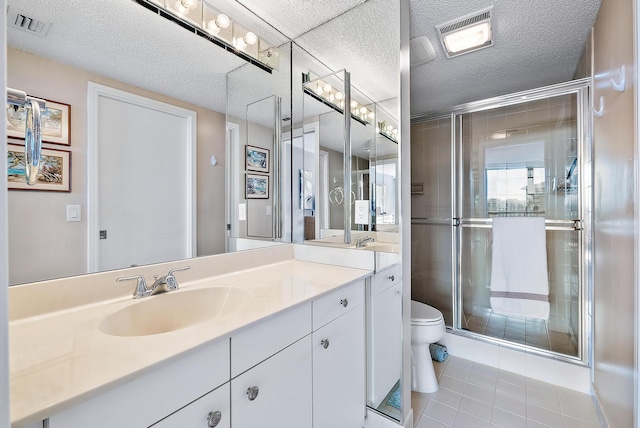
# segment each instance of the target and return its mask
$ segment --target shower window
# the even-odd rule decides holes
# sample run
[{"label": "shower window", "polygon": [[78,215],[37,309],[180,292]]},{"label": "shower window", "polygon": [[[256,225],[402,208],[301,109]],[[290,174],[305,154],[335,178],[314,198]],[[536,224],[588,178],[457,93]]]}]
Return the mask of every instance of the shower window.
[{"label": "shower window", "polygon": [[543,167],[530,167],[526,168],[494,169],[485,169],[487,190],[486,203],[488,216],[503,215],[544,215],[545,200],[544,195],[545,180]]}]

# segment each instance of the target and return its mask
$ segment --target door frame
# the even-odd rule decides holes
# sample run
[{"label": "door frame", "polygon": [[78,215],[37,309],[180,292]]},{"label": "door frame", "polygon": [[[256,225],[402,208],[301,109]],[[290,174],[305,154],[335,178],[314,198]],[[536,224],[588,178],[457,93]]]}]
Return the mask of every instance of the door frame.
[{"label": "door frame", "polygon": [[98,193],[99,185],[98,132],[99,109],[98,104],[101,97],[108,98],[119,101],[177,116],[186,120],[185,138],[188,143],[185,148],[186,152],[188,181],[187,186],[187,232],[186,243],[187,253],[186,257],[191,258],[197,253],[197,187],[196,183],[197,125],[197,114],[193,111],[110,87],[88,81],[87,96],[87,273],[98,271],[99,259],[99,230],[100,226],[99,209],[99,197]]}]

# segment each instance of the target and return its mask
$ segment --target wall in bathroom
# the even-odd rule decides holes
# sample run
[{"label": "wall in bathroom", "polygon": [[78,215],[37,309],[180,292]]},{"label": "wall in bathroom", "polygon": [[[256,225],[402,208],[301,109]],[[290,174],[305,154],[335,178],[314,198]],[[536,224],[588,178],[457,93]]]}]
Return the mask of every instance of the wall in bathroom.
[{"label": "wall in bathroom", "polygon": [[[634,250],[634,167],[634,110],[634,19],[634,0],[604,0],[594,27],[594,84],[594,104],[597,109],[601,96],[604,103],[604,114],[602,118],[594,117],[594,156],[593,161],[594,183],[594,386],[607,416],[614,427],[634,427],[634,294],[634,262],[638,263]],[[621,65],[626,66],[626,89],[623,93],[612,90],[610,79],[618,80]]]},{"label": "wall in bathroom", "polygon": [[422,193],[411,194],[411,217],[415,219],[411,224],[412,248],[411,270],[412,274],[412,299],[427,303],[437,308],[443,313],[447,325],[452,326],[453,320],[452,316],[451,238],[452,240],[451,211],[451,121],[449,118],[421,123],[411,124],[411,183],[422,187]]},{"label": "wall in bathroom", "polygon": [[[45,145],[48,147],[72,151],[72,193],[25,191],[9,191],[9,244],[10,284],[29,282],[45,279],[86,273],[86,217],[87,190],[86,185],[86,122],[87,82],[91,81],[188,109],[196,111],[198,126],[197,134],[198,208],[197,213],[198,255],[207,255],[225,252],[225,206],[224,202],[225,188],[224,164],[225,154],[225,115],[220,113],[164,96],[14,49],[9,48],[7,54],[7,86],[26,91],[30,95],[71,104],[71,146]],[[66,204],[77,204],[82,206],[82,222],[66,222]],[[27,226],[33,236],[39,236],[38,245],[34,246],[31,241],[20,239],[21,232]],[[219,160],[215,169],[210,162],[212,154]],[[54,248],[46,244],[56,242]]]},{"label": "wall in bathroom", "polygon": [[[8,329],[8,304],[7,300],[8,280],[8,232],[6,210],[2,209],[0,213],[0,428],[9,428],[10,424],[9,409],[9,361],[8,350],[9,346]],[[0,84],[6,88],[6,31],[1,31],[0,37]],[[6,206],[7,200],[7,186],[6,175],[2,174],[0,178],[0,207]],[[6,149],[6,116],[0,117],[0,147],[4,153]],[[6,22],[6,0],[0,0],[0,22]],[[5,169],[6,159],[2,164]]]}]

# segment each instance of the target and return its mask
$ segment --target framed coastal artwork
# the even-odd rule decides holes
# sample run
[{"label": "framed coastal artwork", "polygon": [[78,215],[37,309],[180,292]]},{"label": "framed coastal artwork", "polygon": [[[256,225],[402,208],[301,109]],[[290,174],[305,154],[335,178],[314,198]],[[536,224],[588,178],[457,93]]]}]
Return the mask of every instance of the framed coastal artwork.
[{"label": "framed coastal artwork", "polygon": [[[42,135],[42,140],[44,143],[57,144],[69,146],[71,144],[70,135],[70,105],[68,104],[46,100],[46,109],[41,113]],[[11,105],[7,105],[6,109],[7,117],[7,137],[24,139],[25,135],[25,124],[27,112],[26,109],[16,109]]]},{"label": "framed coastal artwork", "polygon": [[269,150],[257,147],[246,145],[246,171],[252,171],[268,173],[269,171]]},{"label": "framed coastal artwork", "polygon": [[246,199],[269,199],[269,177],[264,175],[252,174],[246,174]]},{"label": "framed coastal artwork", "polygon": [[46,191],[71,192],[71,152],[66,150],[42,149],[39,172],[35,185],[31,186],[26,183],[25,178],[25,150],[24,146],[12,144],[7,144],[7,178],[9,190],[25,190]]}]

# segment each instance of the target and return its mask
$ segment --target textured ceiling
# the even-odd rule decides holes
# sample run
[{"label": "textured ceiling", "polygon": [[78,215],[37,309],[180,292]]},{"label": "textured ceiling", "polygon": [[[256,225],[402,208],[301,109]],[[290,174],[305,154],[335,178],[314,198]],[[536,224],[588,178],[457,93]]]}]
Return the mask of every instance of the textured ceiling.
[{"label": "textured ceiling", "polygon": [[367,0],[324,0],[320,1],[300,0],[236,0],[279,30],[291,39],[295,38],[334,18]]},{"label": "textured ceiling", "polygon": [[53,23],[46,37],[38,37],[17,29],[7,28],[8,45],[12,47],[146,89],[218,111],[225,112],[226,100],[226,73],[244,64],[243,60],[188,32],[176,25],[154,14],[130,0],[98,1],[66,0],[8,0],[8,4],[38,19]]},{"label": "textured ceiling", "polygon": [[[538,0],[534,1],[450,0],[410,0],[411,24],[411,37],[426,36],[430,39],[436,51],[436,59],[429,63],[411,68],[411,110],[413,116],[450,107],[467,102],[571,80],[573,76],[601,3],[597,0]],[[435,26],[493,5],[495,46],[450,59],[446,58],[436,34]]]},{"label": "textured ceiling", "polygon": [[[466,102],[570,80],[573,75],[584,45],[600,5],[599,0],[539,0],[535,1],[451,0],[411,0],[411,37],[425,35],[431,39],[437,54],[435,61],[413,68],[411,74],[412,114],[416,115],[447,108]],[[214,110],[224,112],[226,107],[226,73],[243,66],[255,69],[243,89],[250,94],[264,73],[235,56],[157,16],[129,0],[93,1],[71,0],[8,0],[7,4],[52,24],[46,37],[40,38],[12,28],[7,28],[8,44],[13,47]],[[397,71],[398,10],[387,0],[327,0],[320,2],[305,0],[206,0],[231,15],[243,25],[253,28],[276,46],[293,36],[296,44],[316,56],[317,63],[335,70],[346,69],[351,72],[353,85],[375,101],[395,98],[398,94]],[[447,60],[434,32],[436,25],[492,5],[494,9],[495,46]],[[296,57],[294,79],[298,79],[301,68]],[[271,85],[264,82],[256,93]]]}]

